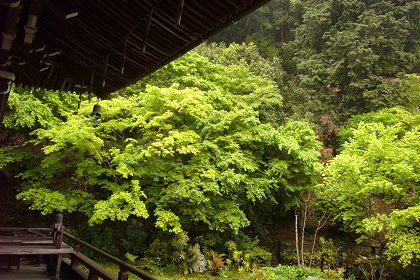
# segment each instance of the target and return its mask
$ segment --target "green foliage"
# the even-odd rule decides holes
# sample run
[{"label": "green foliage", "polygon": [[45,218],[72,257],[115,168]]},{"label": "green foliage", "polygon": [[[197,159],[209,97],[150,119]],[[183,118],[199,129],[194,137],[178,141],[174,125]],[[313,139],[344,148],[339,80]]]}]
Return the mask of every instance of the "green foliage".
[{"label": "green foliage", "polygon": [[339,269],[341,264],[344,264],[346,257],[342,252],[342,248],[338,246],[334,243],[332,239],[325,239],[322,235],[319,239],[319,244],[320,248],[314,257],[315,261],[318,261],[321,266],[321,261],[322,263],[323,269]]},{"label": "green foliage", "polygon": [[[261,172],[259,167],[262,163],[257,159],[265,154],[270,156],[260,143],[271,145],[275,143],[279,148],[297,156],[298,161],[315,160],[317,155],[316,148],[317,144],[313,139],[313,132],[307,125],[300,123],[290,123],[277,131],[269,125],[261,125],[256,117],[256,112],[241,102],[242,98],[224,93],[223,100],[225,104],[219,111],[214,108],[220,105],[212,100],[215,96],[213,91],[208,94],[199,90],[170,88],[161,90],[156,87],[149,87],[143,96],[142,104],[149,113],[143,114],[142,121],[144,128],[141,141],[130,139],[125,151],[121,151],[115,157],[114,162],[118,163],[117,170],[125,176],[138,176],[146,178],[153,178],[154,183],[166,185],[166,189],[158,195],[160,204],[157,214],[159,218],[157,225],[165,229],[164,221],[176,222],[173,217],[165,218],[160,214],[171,215],[187,215],[191,220],[205,222],[211,229],[224,230],[226,224],[235,231],[249,224],[244,213],[240,210],[238,202],[247,200],[255,202],[267,199],[271,188],[275,182],[264,177],[283,173],[288,164],[284,162],[280,169],[277,159],[262,169],[266,172]],[[171,208],[181,203],[186,207],[168,212]],[[229,194],[230,199],[220,197],[224,194]],[[297,141],[295,135],[301,135],[302,139]],[[149,198],[155,193],[146,193]],[[232,106],[235,98],[237,106]],[[301,147],[307,147],[306,153]],[[196,98],[189,98],[192,93]],[[200,205],[198,212],[195,205]],[[169,173],[161,170],[172,170]],[[177,227],[170,226],[178,231]]]},{"label": "green foliage", "polygon": [[335,105],[338,113],[344,117],[389,106],[402,105],[407,102],[405,73],[409,73],[416,66],[416,54],[418,50],[418,16],[416,12],[419,8],[419,1],[357,1],[353,0],[339,1],[318,1],[313,1],[306,7],[303,17],[303,24],[296,29],[296,40],[290,43],[296,58],[296,65],[300,75],[300,85],[304,88],[308,89],[307,93],[312,96],[318,96],[323,95]]},{"label": "green foliage", "polygon": [[147,241],[148,233],[146,229],[147,225],[134,218],[130,218],[128,221],[119,223],[114,226],[115,229],[113,231],[116,240],[118,240],[119,250],[120,253],[130,253],[136,256],[139,256],[139,258],[144,255],[149,245]]},{"label": "green foliage", "polygon": [[188,272],[188,268],[192,268],[193,254],[193,248],[188,242],[190,239],[186,232],[180,232],[174,235],[171,235],[170,239],[168,233],[164,232],[160,232],[153,242],[151,244],[148,251],[146,253],[146,258],[142,259],[140,263],[141,266],[145,265],[149,266],[153,266],[154,269],[159,268],[164,268],[169,271],[175,271],[183,273]]},{"label": "green foliage", "polygon": [[387,108],[375,112],[371,112],[366,114],[360,115],[356,115],[349,119],[348,124],[340,128],[339,134],[341,145],[355,135],[353,135],[353,131],[357,128],[360,123],[380,123],[387,127],[398,124],[401,125],[403,130],[410,130],[420,125],[420,115],[416,113],[411,113],[401,108],[397,107]]},{"label": "green foliage", "polygon": [[270,279],[281,280],[288,280],[293,279],[300,280],[304,280],[311,276],[321,279],[327,280],[340,279],[344,279],[343,277],[338,275],[336,276],[331,276],[324,272],[323,272],[318,268],[299,267],[293,266],[287,266],[279,265],[276,267],[267,267],[263,270],[270,275]]},{"label": "green foliage", "polygon": [[[64,217],[67,231],[88,243],[123,260],[127,259],[127,255],[137,259],[131,263],[134,265],[138,265],[138,261],[143,258],[150,244],[148,241],[149,236],[147,231],[148,225],[138,220],[135,216],[131,217],[126,221],[118,221],[106,220],[101,223],[90,224],[87,218],[83,215],[76,213],[68,214]],[[89,257],[98,258],[89,252]],[[106,262],[106,259],[101,259],[100,262]]]},{"label": "green foliage", "polygon": [[[274,81],[279,90],[285,87],[286,79],[286,75],[282,68],[281,62],[278,57],[269,58],[263,58],[260,54],[260,49],[252,42],[248,43],[237,44],[233,43],[226,47],[223,43],[218,44],[214,43],[209,44],[203,43],[193,50],[208,58],[211,62],[225,66],[230,67],[244,66],[251,72],[256,75]],[[268,121],[274,123],[282,122],[284,120],[282,103],[284,92],[282,92],[282,96],[278,94],[276,103],[270,102],[261,106],[262,114],[260,117],[264,121]]]},{"label": "green foliage", "polygon": [[278,121],[278,117],[275,112],[282,104],[282,99],[273,81],[269,80],[267,76],[263,75],[263,78],[256,76],[245,66],[245,62],[233,64],[229,64],[230,57],[234,56],[237,52],[235,47],[227,49],[226,53],[232,52],[232,55],[226,55],[227,59],[223,59],[227,66],[212,63],[206,58],[194,52],[190,52],[179,59],[150,75],[149,78],[139,82],[162,87],[173,87],[174,84],[179,84],[181,89],[186,87],[199,89],[207,94],[208,102],[211,102],[215,109],[225,109],[232,105],[231,101],[228,97],[220,96],[220,93],[226,93],[233,94],[241,102],[237,106],[247,105],[258,111],[258,118],[263,122],[269,122],[274,123]]},{"label": "green foliage", "polygon": [[259,241],[260,240],[256,239],[252,241],[249,238],[245,237],[243,238],[239,238],[238,243],[232,240],[227,241],[225,244],[227,250],[225,262],[228,268],[234,268],[240,271],[251,271],[253,268],[265,266],[269,265],[272,257],[270,252],[259,246]]},{"label": "green foliage", "polygon": [[107,220],[124,221],[131,217],[147,219],[159,229],[177,234],[194,227],[219,231],[237,232],[250,224],[248,209],[253,205],[268,205],[280,203],[286,208],[294,204],[294,195],[314,182],[316,170],[319,145],[310,126],[303,122],[292,122],[274,126],[268,117],[270,106],[279,106],[282,101],[272,81],[255,76],[244,66],[222,66],[192,52],[177,60],[149,77],[147,87],[142,87],[143,80],[133,88],[126,90],[134,94],[128,97],[118,97],[101,101],[102,115],[100,120],[91,115],[92,102],[82,101],[78,114],[62,113],[63,119],[47,126],[40,126],[32,132],[26,147],[38,151],[31,162],[22,162],[26,169],[18,175],[21,181],[19,198],[30,204],[33,209],[48,213],[58,206],[69,212],[79,211],[88,217],[91,224],[102,223]]},{"label": "green foliage", "polygon": [[[318,169],[319,146],[312,127],[305,122],[284,120],[309,119],[318,124],[317,136],[327,147],[330,159],[335,148],[338,125],[353,115],[346,126],[340,129],[341,153],[326,166],[318,194],[322,207],[332,213],[335,222],[348,232],[358,234],[360,240],[379,246],[381,255],[358,259],[358,263],[370,278],[373,270],[386,269],[385,257],[406,267],[419,261],[420,245],[418,181],[420,161],[419,75],[407,74],[419,67],[418,18],[419,3],[415,1],[319,1],[276,0],[235,24],[221,37],[248,42],[240,44],[205,44],[135,84],[113,95],[113,99],[101,101],[102,118],[91,117],[92,103],[83,100],[77,111],[77,94],[15,87],[9,99],[10,114],[4,117],[4,127],[24,134],[28,140],[22,147],[0,148],[0,169],[15,173],[20,182],[18,198],[44,214],[52,213],[58,207],[78,218],[79,212],[90,226],[79,226],[76,231],[94,245],[114,254],[125,255],[134,264],[152,271],[162,267],[182,273],[190,272],[192,257],[191,236],[213,260],[213,268],[228,267],[250,272],[257,266],[268,265],[271,254],[258,245],[258,239],[251,240],[237,234],[247,226],[258,232],[256,224],[267,217],[296,205],[296,196],[315,183]],[[316,270],[280,266],[266,271],[274,279],[303,279],[309,276],[338,280],[341,270],[326,274]],[[344,256],[332,241],[321,240],[321,248],[314,258],[315,263],[323,256],[325,267],[336,269]],[[407,109],[392,108],[362,115],[355,114],[398,104]]]},{"label": "green foliage", "polygon": [[226,66],[245,66],[253,73],[261,77],[269,78],[277,83],[275,84],[282,84],[285,74],[281,68],[280,62],[278,58],[266,59],[260,55],[260,49],[252,42],[246,43],[239,44],[233,43],[226,47],[223,43],[218,44],[214,43],[208,44],[204,43],[195,48],[194,51],[207,58],[213,63],[220,64]]},{"label": "green foliage", "polygon": [[301,23],[303,10],[307,1],[291,0],[272,0],[254,12],[243,18],[230,27],[211,38],[211,41],[230,43],[234,42],[238,43],[251,41],[257,45],[261,53],[266,57],[275,56],[278,52],[278,46],[293,39],[293,29]]},{"label": "green foliage", "polygon": [[179,222],[179,217],[172,212],[170,211],[161,210],[157,210],[156,209],[155,214],[157,217],[156,223],[156,227],[158,227],[166,231],[172,232],[178,234],[182,233],[181,225]]},{"label": "green foliage", "polygon": [[0,165],[0,169],[2,169],[16,162],[19,162],[25,159],[26,161],[31,155],[26,150],[17,148],[18,147],[5,147],[0,149],[0,159],[1,157]]},{"label": "green foliage", "polygon": [[92,223],[98,223],[103,221],[107,219],[116,220],[121,220],[125,221],[131,215],[144,218],[148,218],[149,215],[146,208],[145,203],[139,199],[146,196],[144,194],[140,189],[139,182],[135,180],[131,181],[132,189],[130,192],[125,191],[115,192],[106,200],[99,201],[94,205],[95,210],[94,214],[91,216],[90,221]]},{"label": "green foliage", "polygon": [[8,105],[10,109],[14,110],[13,114],[9,114],[4,117],[3,123],[6,128],[19,129],[33,129],[42,127],[49,128],[59,123],[69,114],[72,109],[75,110],[77,107],[77,98],[76,94],[59,92],[53,93],[46,90],[36,89],[31,89],[24,87],[19,87],[17,86],[13,88],[8,101]]},{"label": "green foliage", "polygon": [[407,93],[409,101],[408,103],[403,106],[412,112],[420,113],[420,76],[416,74],[409,74],[411,75],[407,75],[408,82],[409,88],[408,87]]},{"label": "green foliage", "polygon": [[[43,147],[43,152],[47,155],[63,151],[64,150],[78,150],[79,153],[87,155],[101,162],[102,157],[99,151],[104,144],[103,140],[95,134],[95,129],[89,124],[90,120],[74,117],[70,117],[65,125],[55,126],[49,129],[42,129],[34,131],[37,138],[34,142],[36,144],[40,144],[44,141],[48,140],[52,142],[51,144]],[[80,129],[82,127],[85,129]]]},{"label": "green foliage", "polygon": [[44,215],[54,213],[58,209],[63,209],[71,213],[75,211],[85,212],[89,213],[93,204],[95,200],[91,194],[78,190],[70,190],[62,192],[56,191],[52,191],[51,189],[43,188],[32,188],[21,192],[17,195],[17,199],[24,201],[29,204],[31,210],[39,210]]},{"label": "green foliage", "polygon": [[420,255],[420,236],[419,232],[420,230],[419,226],[420,216],[420,205],[418,202],[416,205],[403,210],[394,210],[391,215],[389,221],[387,238],[389,238],[389,243],[387,253],[388,257],[391,258],[396,257],[403,266],[407,266]]},{"label": "green foliage", "polygon": [[126,253],[125,256],[129,263],[133,265],[136,263],[136,258],[137,260],[138,256],[136,256],[130,253]]},{"label": "green foliage", "polygon": [[[331,161],[324,171],[324,182],[320,187],[320,198],[329,211],[333,212],[334,220],[341,225],[346,231],[358,233],[360,237],[359,241],[368,239],[374,242],[383,249],[387,246],[392,250],[387,251],[388,256],[397,257],[402,264],[407,265],[418,260],[419,237],[420,233],[417,220],[418,214],[418,206],[420,202],[418,184],[420,177],[420,129],[417,115],[398,109],[380,111],[376,114],[372,113],[355,119],[369,120],[368,124],[360,120],[356,128],[350,129],[346,134],[350,136],[344,144],[341,153]],[[387,124],[380,122],[385,116],[391,116],[386,118]],[[404,241],[406,246],[400,246]]]},{"label": "green foliage", "polygon": [[[74,234],[79,237],[83,237],[83,240],[93,246],[121,259],[125,258],[124,257],[124,253],[121,254],[121,251],[119,247],[121,245],[119,241],[123,238],[115,236],[115,229],[112,225],[108,223],[100,224],[96,224],[93,226],[88,225],[85,221],[85,219],[80,219],[79,215],[79,219],[75,225],[70,229],[67,228],[67,230],[73,230],[76,232]],[[107,262],[107,260],[99,258],[98,256],[88,250],[86,250],[82,253],[93,259],[102,263]],[[125,227],[120,225],[121,234],[123,234]],[[138,242],[142,241],[139,237]]]}]

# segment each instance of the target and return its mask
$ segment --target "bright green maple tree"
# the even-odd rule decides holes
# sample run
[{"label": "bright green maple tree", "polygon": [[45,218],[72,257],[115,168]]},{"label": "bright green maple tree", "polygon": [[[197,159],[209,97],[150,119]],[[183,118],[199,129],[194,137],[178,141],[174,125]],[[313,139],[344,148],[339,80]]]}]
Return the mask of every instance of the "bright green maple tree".
[{"label": "bright green maple tree", "polygon": [[420,205],[419,187],[420,175],[420,117],[418,113],[410,113],[398,107],[360,116],[354,117],[348,128],[342,130],[342,136],[347,140],[342,146],[341,153],[332,160],[326,167],[324,175],[324,182],[320,187],[320,198],[325,207],[332,213],[334,221],[343,227],[345,231],[359,234],[359,241],[370,240],[373,244],[381,247],[381,252],[391,258],[395,258],[404,265],[418,261],[420,254],[420,228],[419,223],[420,213],[419,209]]},{"label": "bright green maple tree", "polygon": [[[286,207],[292,206],[294,195],[313,183],[316,174],[319,143],[315,138],[314,130],[305,122],[292,122],[281,124],[270,122],[269,107],[281,105],[281,98],[272,82],[254,75],[243,66],[224,67],[210,62],[205,58],[194,53],[189,53],[148,78],[146,87],[143,81],[119,93],[127,95],[101,101],[102,116],[99,121],[90,115],[93,104],[83,100],[78,114],[67,114],[64,120],[50,126],[42,126],[32,132],[25,148],[36,152],[31,159],[20,163],[26,167],[17,175],[22,181],[18,198],[29,203],[31,208],[47,214],[60,207],[69,212],[82,212],[89,218],[91,223],[100,223],[106,220],[126,220],[129,216],[152,220],[157,228],[176,233],[198,226],[220,231],[230,231],[237,232],[250,224],[247,210],[251,205],[280,203]],[[5,156],[13,152],[8,149],[0,151]]]}]

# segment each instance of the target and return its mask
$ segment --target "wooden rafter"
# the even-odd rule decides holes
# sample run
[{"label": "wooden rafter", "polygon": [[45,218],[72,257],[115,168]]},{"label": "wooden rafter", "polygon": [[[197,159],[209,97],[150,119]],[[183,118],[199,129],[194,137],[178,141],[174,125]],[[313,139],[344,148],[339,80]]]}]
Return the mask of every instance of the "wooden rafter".
[{"label": "wooden rafter", "polygon": [[[61,89],[78,90],[73,86],[89,81],[86,87],[91,92],[102,97],[145,76],[183,54],[207,38],[251,11],[265,4],[269,0],[222,0],[218,1],[192,0],[153,0],[137,1],[133,0],[115,1],[110,0],[96,1],[70,0],[57,1],[49,0],[0,0],[0,27],[3,32],[10,28],[12,20],[8,21],[3,20],[9,13],[9,5],[15,5],[20,19],[13,27],[17,29],[8,54],[2,53],[1,57],[12,58],[9,63],[15,69],[16,83],[32,86],[36,85],[49,89]],[[7,44],[7,36],[2,36],[0,43]],[[28,37],[31,31],[34,38]]]}]

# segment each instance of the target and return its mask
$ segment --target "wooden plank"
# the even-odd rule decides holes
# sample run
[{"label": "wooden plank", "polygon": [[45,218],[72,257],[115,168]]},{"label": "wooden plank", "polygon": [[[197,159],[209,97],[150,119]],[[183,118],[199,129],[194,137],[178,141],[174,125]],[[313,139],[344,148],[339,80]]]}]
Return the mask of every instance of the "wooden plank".
[{"label": "wooden plank", "polygon": [[26,246],[19,246],[13,245],[15,246],[0,246],[0,255],[38,255],[50,254],[54,255],[61,254],[70,254],[74,252],[73,248],[69,247],[68,245],[66,246],[62,246],[62,248],[58,249],[57,249],[53,246],[32,246],[34,245]]},{"label": "wooden plank", "polygon": [[37,231],[44,232],[52,231],[53,229],[52,227],[44,228],[33,228],[15,227],[0,227],[0,232],[5,232],[3,231],[10,232],[16,232],[20,231],[24,232],[29,230],[33,230]]},{"label": "wooden plank", "polygon": [[17,236],[0,236],[0,241],[5,241],[12,240],[17,241],[34,240],[52,240],[52,237],[45,237],[29,236],[25,236],[17,238],[15,237]]},{"label": "wooden plank", "polygon": [[5,269],[0,269],[0,279],[9,280],[51,280],[51,276],[45,271],[45,265],[38,266],[22,265],[19,270],[13,269],[12,268],[9,272]]},{"label": "wooden plank", "polygon": [[0,246],[6,246],[21,245],[22,243],[22,241],[18,240],[0,240]]},{"label": "wooden plank", "polygon": [[27,231],[39,237],[45,237],[47,236],[43,233],[39,231],[34,229],[28,228]]},{"label": "wooden plank", "polygon": [[49,245],[53,246],[54,244],[53,240],[51,239],[47,240],[31,240],[21,241],[21,244],[24,245]]}]

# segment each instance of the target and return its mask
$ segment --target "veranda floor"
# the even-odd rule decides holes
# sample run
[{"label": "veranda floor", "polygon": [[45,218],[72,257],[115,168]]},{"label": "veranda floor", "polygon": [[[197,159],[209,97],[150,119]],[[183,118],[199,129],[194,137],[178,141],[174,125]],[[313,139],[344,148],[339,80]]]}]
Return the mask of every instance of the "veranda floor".
[{"label": "veranda floor", "polygon": [[18,271],[15,266],[9,269],[8,271],[7,267],[0,267],[0,279],[3,280],[50,280],[53,278],[46,272],[46,268],[45,265],[38,266],[32,265],[21,265]]}]

